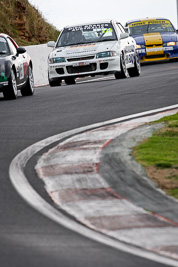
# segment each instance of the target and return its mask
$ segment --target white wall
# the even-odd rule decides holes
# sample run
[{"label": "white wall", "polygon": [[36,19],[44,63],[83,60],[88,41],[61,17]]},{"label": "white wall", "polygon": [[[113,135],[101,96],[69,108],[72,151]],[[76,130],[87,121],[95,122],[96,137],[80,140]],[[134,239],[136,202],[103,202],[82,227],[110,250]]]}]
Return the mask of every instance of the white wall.
[{"label": "white wall", "polygon": [[47,61],[49,53],[52,51],[52,48],[47,47],[47,44],[41,44],[43,45],[26,46],[25,48],[27,52],[30,56],[33,64],[33,70],[34,80],[35,87],[42,86],[49,84],[48,79],[48,66]]}]

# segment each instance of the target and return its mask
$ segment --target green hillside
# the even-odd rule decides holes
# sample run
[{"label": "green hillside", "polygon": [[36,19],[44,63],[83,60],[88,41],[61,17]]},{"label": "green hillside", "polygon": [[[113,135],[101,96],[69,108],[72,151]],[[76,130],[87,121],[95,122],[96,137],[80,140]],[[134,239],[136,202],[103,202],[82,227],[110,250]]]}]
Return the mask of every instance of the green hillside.
[{"label": "green hillside", "polygon": [[25,45],[42,44],[47,42],[50,40],[56,40],[60,32],[52,25],[47,22],[43,17],[41,13],[28,2],[28,0],[0,0],[0,32],[5,33],[9,35],[20,45]]}]

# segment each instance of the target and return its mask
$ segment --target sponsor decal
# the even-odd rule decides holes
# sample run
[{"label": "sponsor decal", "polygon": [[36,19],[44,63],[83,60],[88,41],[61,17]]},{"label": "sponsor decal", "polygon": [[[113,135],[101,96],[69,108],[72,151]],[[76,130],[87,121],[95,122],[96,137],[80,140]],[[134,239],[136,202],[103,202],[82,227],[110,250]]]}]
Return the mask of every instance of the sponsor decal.
[{"label": "sponsor decal", "polygon": [[72,46],[71,45],[70,49],[79,48],[87,47],[91,47],[97,45],[94,43],[92,44],[84,44]]},{"label": "sponsor decal", "polygon": [[138,49],[138,53],[141,54],[142,53],[146,53],[146,50],[144,49]]},{"label": "sponsor decal", "polygon": [[108,28],[109,25],[104,23],[105,24],[92,24],[80,26],[66,28],[65,31],[73,31],[71,32],[78,31],[83,31],[97,29]]},{"label": "sponsor decal", "polygon": [[0,82],[4,82],[8,80],[7,79],[4,73],[2,72],[1,71],[0,78]]},{"label": "sponsor decal", "polygon": [[129,64],[134,64],[135,57],[133,53],[131,54],[127,54],[126,57],[126,64],[131,63]]},{"label": "sponsor decal", "polygon": [[158,52],[162,51],[173,50],[173,47],[154,47],[152,48],[146,48],[146,52]]},{"label": "sponsor decal", "polygon": [[113,30],[112,28],[105,28],[107,29],[102,29],[103,33],[106,33],[111,32],[112,34]]},{"label": "sponsor decal", "polygon": [[165,27],[167,23],[169,27],[171,24],[172,23],[168,20],[149,20],[147,21],[142,21],[136,22],[129,24],[129,27],[133,27],[145,25],[152,24],[163,24]]},{"label": "sponsor decal", "polygon": [[146,52],[158,52],[163,51],[163,47],[155,47],[151,48],[146,48]]},{"label": "sponsor decal", "polygon": [[83,53],[96,52],[96,50],[92,49],[94,50],[91,50],[79,51],[75,52],[67,53],[67,55],[79,54]]},{"label": "sponsor decal", "polygon": [[80,63],[76,63],[71,66],[75,67],[80,66],[90,65],[90,63],[88,62],[78,62]]},{"label": "sponsor decal", "polygon": [[99,60],[99,63],[107,63],[113,61],[115,61],[115,59],[108,59],[106,60]]},{"label": "sponsor decal", "polygon": [[50,66],[50,68],[64,68],[66,66],[64,65],[53,65],[55,66]]}]

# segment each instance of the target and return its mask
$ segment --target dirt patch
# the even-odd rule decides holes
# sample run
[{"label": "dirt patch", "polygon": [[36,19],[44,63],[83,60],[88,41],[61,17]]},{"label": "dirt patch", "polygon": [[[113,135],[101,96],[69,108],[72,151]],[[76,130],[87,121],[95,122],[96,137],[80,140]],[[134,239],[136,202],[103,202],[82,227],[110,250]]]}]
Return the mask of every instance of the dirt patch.
[{"label": "dirt patch", "polygon": [[145,167],[148,177],[150,177],[158,186],[159,187],[164,190],[174,189],[178,189],[178,168],[167,168],[165,169],[157,168],[153,166],[148,166],[150,167]]}]

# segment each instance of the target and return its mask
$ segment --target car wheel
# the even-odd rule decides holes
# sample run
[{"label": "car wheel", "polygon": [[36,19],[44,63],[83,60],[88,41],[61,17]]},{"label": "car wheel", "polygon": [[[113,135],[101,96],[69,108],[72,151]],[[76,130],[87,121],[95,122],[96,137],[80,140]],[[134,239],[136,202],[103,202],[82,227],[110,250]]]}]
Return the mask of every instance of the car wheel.
[{"label": "car wheel", "polygon": [[138,54],[137,52],[135,56],[134,67],[133,68],[129,68],[128,71],[130,77],[135,77],[140,76],[141,70],[139,58]]},{"label": "car wheel", "polygon": [[65,79],[65,83],[68,85],[71,85],[76,83],[74,78],[72,77],[67,78]]},{"label": "car wheel", "polygon": [[115,74],[115,78],[118,79],[127,78],[128,76],[128,71],[126,66],[125,57],[124,53],[122,53],[120,59],[120,64],[121,70],[120,72],[116,72]]},{"label": "car wheel", "polygon": [[30,65],[28,68],[28,78],[26,84],[26,86],[21,89],[21,92],[22,96],[29,96],[34,94],[34,80],[33,75],[32,68]]},{"label": "car wheel", "polygon": [[3,92],[4,98],[9,100],[12,99],[16,99],[18,95],[17,85],[16,78],[15,74],[13,69],[11,69],[10,74],[10,76],[8,80],[9,84],[8,85],[4,90]]}]

